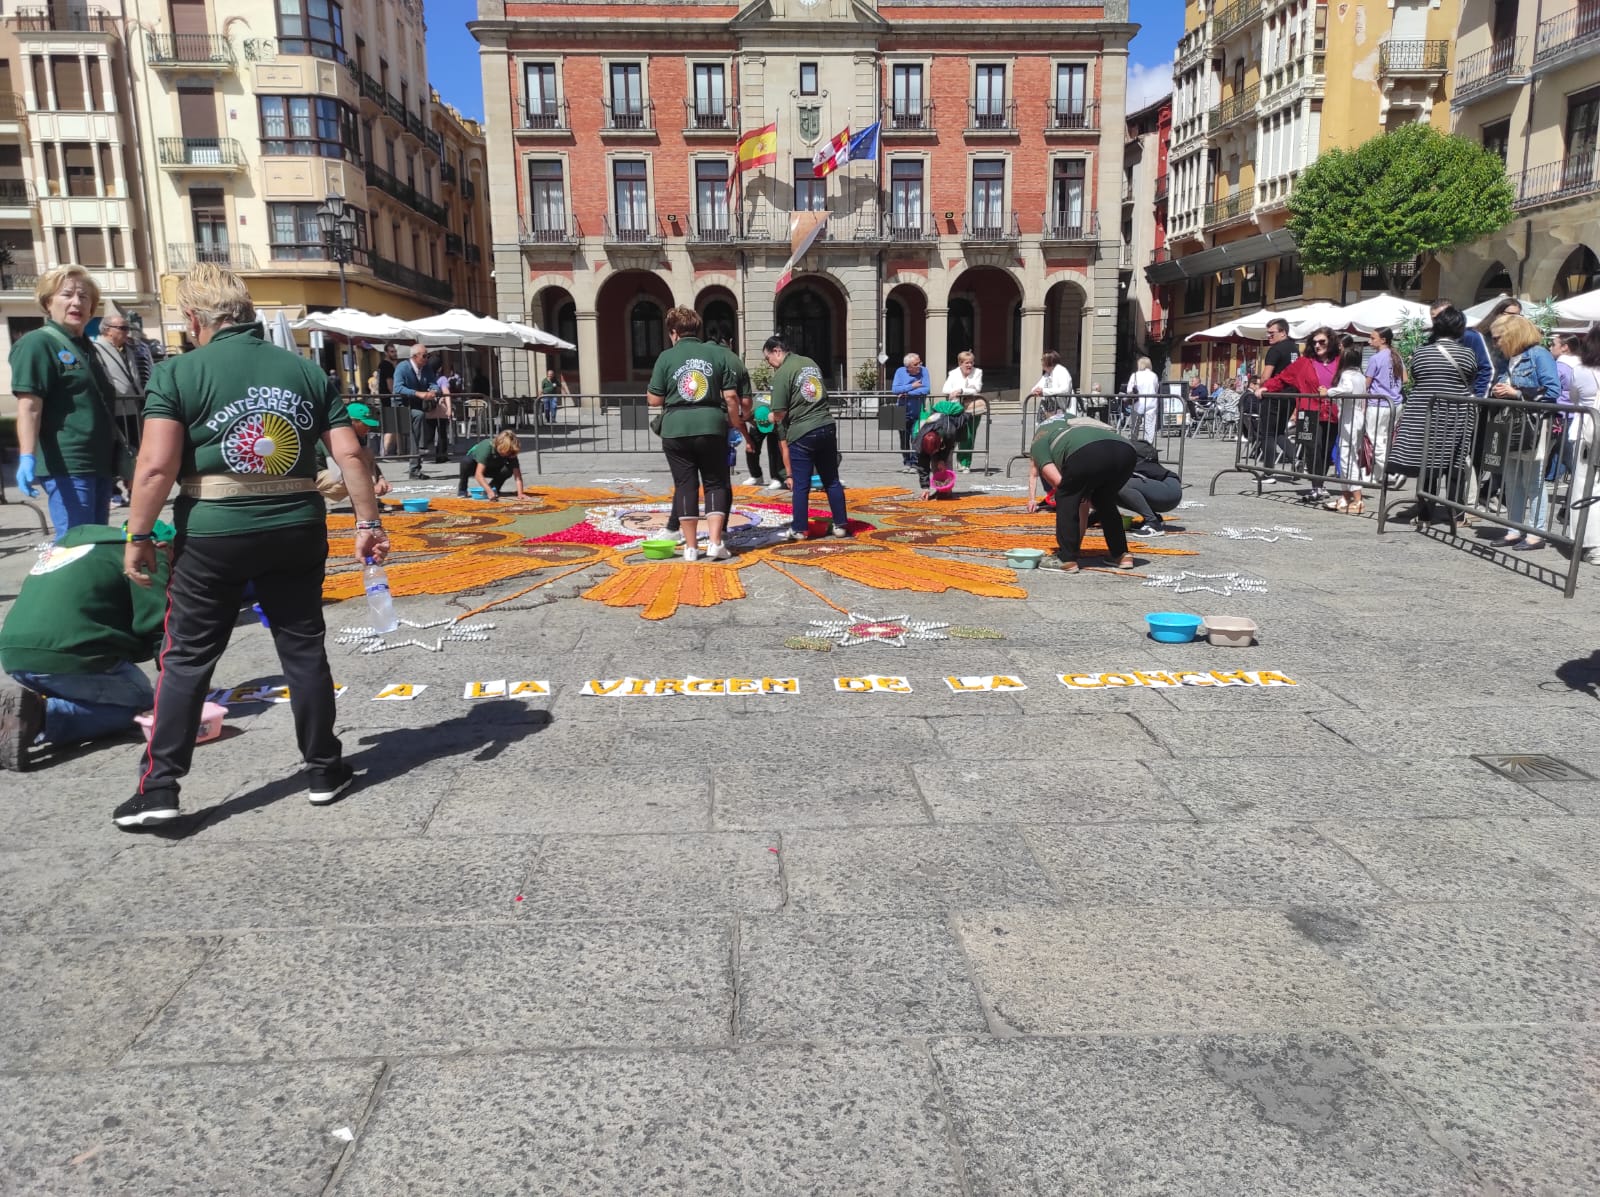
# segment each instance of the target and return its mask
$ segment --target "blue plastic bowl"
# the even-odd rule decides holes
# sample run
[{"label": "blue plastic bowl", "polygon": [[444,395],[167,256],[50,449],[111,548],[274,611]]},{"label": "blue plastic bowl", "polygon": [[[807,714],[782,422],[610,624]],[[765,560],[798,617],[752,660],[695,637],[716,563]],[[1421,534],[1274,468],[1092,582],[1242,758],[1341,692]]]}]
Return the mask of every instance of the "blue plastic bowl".
[{"label": "blue plastic bowl", "polygon": [[1158,642],[1173,643],[1188,643],[1194,640],[1203,622],[1202,617],[1183,613],[1165,612],[1147,614],[1146,618],[1150,636]]},{"label": "blue plastic bowl", "polygon": [[485,499],[487,496],[487,492],[484,488],[476,486],[471,486],[468,493],[471,499]]},{"label": "blue plastic bowl", "polygon": [[430,499],[424,498],[408,498],[403,500],[402,506],[405,513],[423,513],[429,510]]}]

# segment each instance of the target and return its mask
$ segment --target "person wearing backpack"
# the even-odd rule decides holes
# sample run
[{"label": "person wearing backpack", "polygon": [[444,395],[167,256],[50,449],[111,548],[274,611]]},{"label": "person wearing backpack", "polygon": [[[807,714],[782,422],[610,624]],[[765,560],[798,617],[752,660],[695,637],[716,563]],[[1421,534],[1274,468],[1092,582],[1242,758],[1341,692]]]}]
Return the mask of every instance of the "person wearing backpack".
[{"label": "person wearing backpack", "polygon": [[1035,493],[1040,480],[1056,490],[1056,560],[1063,572],[1076,573],[1080,567],[1077,560],[1083,532],[1081,506],[1090,504],[1102,527],[1108,548],[1107,563],[1114,568],[1129,569],[1133,567],[1118,503],[1118,494],[1132,475],[1138,458],[1133,446],[1108,426],[1089,418],[1069,418],[1050,421],[1039,428],[1028,451],[1031,462],[1028,511],[1038,511]]},{"label": "person wearing backpack", "polygon": [[101,365],[97,351],[84,333],[100,304],[100,288],[84,267],[69,263],[41,274],[34,293],[47,318],[43,326],[18,339],[11,349],[12,389],[17,401],[16,431],[19,451],[16,483],[26,497],[37,496],[36,484],[44,490],[57,543],[76,525],[107,525],[117,475],[130,476],[133,462],[112,415],[115,392]]}]

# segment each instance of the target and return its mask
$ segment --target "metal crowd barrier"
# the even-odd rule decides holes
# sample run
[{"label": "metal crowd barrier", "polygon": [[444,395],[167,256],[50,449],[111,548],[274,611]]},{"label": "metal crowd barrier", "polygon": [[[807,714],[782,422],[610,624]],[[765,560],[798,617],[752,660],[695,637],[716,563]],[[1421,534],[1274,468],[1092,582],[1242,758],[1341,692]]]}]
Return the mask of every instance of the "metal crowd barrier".
[{"label": "metal crowd barrier", "polygon": [[[1545,575],[1561,585],[1564,597],[1573,597],[1586,548],[1600,548],[1600,535],[1589,545],[1590,510],[1598,498],[1596,472],[1600,465],[1600,422],[1594,409],[1572,405],[1491,398],[1464,397],[1447,400],[1412,400],[1405,409],[1408,418],[1422,421],[1422,449],[1416,483],[1414,522],[1418,531],[1431,534],[1435,511],[1446,514],[1450,536],[1531,576]],[[1461,525],[1498,527],[1519,541],[1535,537],[1550,546],[1541,552],[1566,551],[1565,569],[1542,567],[1534,557],[1505,553],[1500,542],[1462,536]],[[1386,485],[1380,498],[1378,532],[1385,533],[1393,507],[1410,499],[1389,500]]]},{"label": "metal crowd barrier", "polygon": [[[1075,405],[1079,413],[1104,423],[1130,439],[1140,439],[1149,429],[1144,413],[1139,412],[1136,406],[1141,399],[1156,398],[1162,402],[1155,415],[1154,437],[1150,442],[1161,452],[1161,456],[1182,478],[1186,456],[1187,433],[1191,417],[1183,400],[1174,395],[1146,396],[1135,394],[1105,394],[1092,392],[1055,396],[1065,407]],[[1037,397],[1027,394],[1022,401],[1019,452],[1007,460],[1005,472],[1008,477],[1017,461],[1030,462],[1029,449],[1038,426]],[[1174,440],[1177,446],[1175,463],[1169,458]]]},{"label": "metal crowd barrier", "polygon": [[[1234,464],[1214,474],[1208,492],[1214,496],[1219,479],[1234,472],[1254,477],[1258,497],[1266,481],[1305,482],[1305,489],[1339,489],[1361,485],[1378,487],[1387,471],[1384,465],[1401,410],[1400,405],[1369,404],[1367,396],[1326,396],[1284,392],[1268,392],[1241,403]],[[1344,462],[1338,450],[1347,438],[1358,458],[1363,436],[1372,438],[1374,446],[1373,470],[1363,471],[1358,461]],[[1323,418],[1323,412],[1336,408],[1338,415],[1332,419]],[[1302,399],[1308,402],[1306,410],[1299,410]]]}]

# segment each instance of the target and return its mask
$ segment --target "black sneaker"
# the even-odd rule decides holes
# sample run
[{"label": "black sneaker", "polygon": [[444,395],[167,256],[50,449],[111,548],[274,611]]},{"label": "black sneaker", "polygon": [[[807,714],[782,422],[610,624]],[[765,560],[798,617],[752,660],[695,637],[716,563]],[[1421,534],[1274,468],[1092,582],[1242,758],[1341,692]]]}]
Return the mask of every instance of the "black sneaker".
[{"label": "black sneaker", "polygon": [[0,676],[0,732],[0,770],[25,771],[28,766],[28,752],[43,728],[45,713],[45,700],[40,694]]},{"label": "black sneaker", "polygon": [[352,786],[356,778],[355,771],[346,763],[342,762],[329,770],[312,770],[308,798],[309,802],[314,805],[326,805],[333,802]]},{"label": "black sneaker", "polygon": [[131,830],[166,822],[178,817],[180,813],[177,790],[165,787],[143,793],[137,793],[114,810],[114,822],[120,828]]},{"label": "black sneaker", "polygon": [[1130,535],[1143,539],[1151,539],[1160,537],[1164,535],[1164,530],[1159,526],[1146,523],[1133,530]]}]

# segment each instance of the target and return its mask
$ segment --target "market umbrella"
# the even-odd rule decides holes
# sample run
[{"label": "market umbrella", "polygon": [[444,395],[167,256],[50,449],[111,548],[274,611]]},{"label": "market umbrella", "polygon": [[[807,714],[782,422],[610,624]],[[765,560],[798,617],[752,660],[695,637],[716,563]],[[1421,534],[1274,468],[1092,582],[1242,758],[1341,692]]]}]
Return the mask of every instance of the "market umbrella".
[{"label": "market umbrella", "polygon": [[552,351],[571,351],[576,349],[575,345],[551,334],[544,332],[536,327],[512,320],[508,326],[523,336],[525,348]]},{"label": "market umbrella", "polygon": [[[1185,341],[1218,341],[1243,339],[1260,340],[1265,338],[1265,327],[1267,322],[1279,314],[1267,309],[1260,309],[1255,313],[1188,335]],[[1261,330],[1257,333],[1244,331],[1245,325]]]},{"label": "market umbrella", "polygon": [[326,313],[313,313],[298,321],[292,322],[291,329],[318,331],[347,338],[378,342],[411,341],[421,339],[413,322],[403,322],[387,315],[374,315],[355,309],[342,308]]},{"label": "market umbrella", "polygon": [[1600,323],[1600,289],[1555,302],[1556,313],[1563,323],[1587,326],[1591,324]]},{"label": "market umbrella", "polygon": [[1323,301],[1319,301],[1297,308],[1276,312],[1263,311],[1255,316],[1243,318],[1238,322],[1241,334],[1254,339],[1265,339],[1267,321],[1275,318],[1284,320],[1288,323],[1290,337],[1299,340],[1318,327],[1326,326],[1334,328],[1343,327],[1340,319],[1344,310],[1338,305]]},{"label": "market umbrella", "polygon": [[1332,327],[1368,332],[1381,328],[1397,329],[1408,320],[1430,320],[1430,313],[1427,305],[1386,294],[1382,294],[1345,307],[1339,324]]},{"label": "market umbrella", "polygon": [[442,314],[409,322],[423,344],[436,347],[467,346],[490,348],[523,348],[527,344],[525,337],[512,324],[476,315],[464,309],[453,309]]}]

